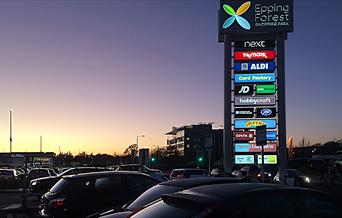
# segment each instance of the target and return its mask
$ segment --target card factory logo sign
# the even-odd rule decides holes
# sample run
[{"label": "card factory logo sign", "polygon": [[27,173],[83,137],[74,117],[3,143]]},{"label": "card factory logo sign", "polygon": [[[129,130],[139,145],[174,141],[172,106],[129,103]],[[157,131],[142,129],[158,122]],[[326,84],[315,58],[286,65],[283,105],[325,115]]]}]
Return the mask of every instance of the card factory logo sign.
[{"label": "card factory logo sign", "polygon": [[220,16],[220,33],[246,33],[261,32],[265,33],[270,32],[293,32],[293,0],[255,0],[251,1],[241,0],[221,0],[219,16]]},{"label": "card factory logo sign", "polygon": [[236,96],[235,99],[235,105],[238,106],[243,106],[252,105],[250,106],[259,105],[274,105],[276,104],[276,100],[275,96],[261,96],[263,97],[257,96]]},{"label": "card factory logo sign", "polygon": [[235,120],[234,123],[235,129],[253,128],[254,129],[258,126],[266,125],[266,129],[267,128],[271,129],[276,128],[276,120],[274,119],[259,119],[261,120],[254,119],[256,120],[252,119],[254,120]]},{"label": "card factory logo sign", "polygon": [[275,82],[275,74],[273,73],[268,73],[264,74],[235,74],[234,77],[235,83],[260,83]]}]

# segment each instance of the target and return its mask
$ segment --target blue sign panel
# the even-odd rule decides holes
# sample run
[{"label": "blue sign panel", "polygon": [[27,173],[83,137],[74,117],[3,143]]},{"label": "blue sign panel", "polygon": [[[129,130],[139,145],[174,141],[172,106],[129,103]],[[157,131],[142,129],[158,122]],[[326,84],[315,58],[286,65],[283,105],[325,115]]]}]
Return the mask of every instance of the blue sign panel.
[{"label": "blue sign panel", "polygon": [[261,120],[256,119],[252,119],[250,120],[235,120],[234,123],[235,129],[246,129],[244,128],[250,129],[254,129],[258,126],[266,125],[266,128],[271,129],[276,128],[276,119],[259,119]]},{"label": "blue sign panel", "polygon": [[254,155],[235,155],[235,164],[254,164],[255,160],[254,159]]},{"label": "blue sign panel", "polygon": [[277,139],[277,137],[276,139],[277,133],[274,131],[269,131],[271,132],[266,132],[266,140],[268,140],[273,141]]},{"label": "blue sign panel", "polygon": [[266,83],[275,82],[275,74],[273,73],[265,73],[261,74],[235,74],[234,77],[235,83]]},{"label": "blue sign panel", "polygon": [[249,152],[250,148],[250,144],[248,143],[236,143],[234,147],[234,151],[237,152]]},{"label": "blue sign panel", "polygon": [[271,61],[273,62],[239,62],[235,63],[234,67],[235,71],[274,71],[275,69],[275,62]]}]

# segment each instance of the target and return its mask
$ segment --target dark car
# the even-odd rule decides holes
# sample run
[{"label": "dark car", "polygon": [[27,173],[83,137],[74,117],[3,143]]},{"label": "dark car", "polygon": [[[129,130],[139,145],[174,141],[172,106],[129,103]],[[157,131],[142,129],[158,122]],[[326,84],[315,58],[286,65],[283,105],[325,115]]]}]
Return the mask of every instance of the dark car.
[{"label": "dark car", "polygon": [[161,182],[167,181],[168,179],[163,173],[161,170],[148,168],[147,166],[138,164],[124,164],[120,165],[114,170],[119,171],[134,171],[147,174]]},{"label": "dark car", "polygon": [[46,168],[33,168],[28,171],[28,172],[25,179],[26,180],[26,184],[25,187],[28,188],[31,180],[38,178],[54,176],[56,176],[56,174],[52,169]]},{"label": "dark car", "polygon": [[[233,171],[232,173],[233,175],[238,177],[241,178],[246,177],[248,175],[249,167],[250,166],[245,166],[238,170]],[[270,172],[266,171],[264,171],[264,180],[266,183],[270,183],[272,180],[272,174]],[[258,177],[258,181],[261,182],[262,180],[262,173],[260,169],[259,168],[259,172],[257,176]]]},{"label": "dark car", "polygon": [[323,193],[311,190],[271,184],[259,184],[261,183],[243,184],[217,184],[197,187],[170,194],[162,195],[162,200],[156,202],[139,211],[130,217],[133,218],[162,218],[203,217],[210,218],[218,217],[241,218],[264,218],[268,217],[287,218],[338,218],[342,217],[342,202]]},{"label": "dark car", "polygon": [[105,168],[89,167],[79,167],[77,168],[71,168],[55,176],[45,177],[40,178],[31,180],[29,186],[29,191],[32,193],[43,194],[47,192],[54,184],[60,180],[62,176],[70,175],[74,175],[83,173],[96,172],[103,171],[107,171],[109,170]]},{"label": "dark car", "polygon": [[0,189],[7,189],[20,188],[21,186],[22,181],[20,177],[20,173],[14,169],[0,169]]},{"label": "dark car", "polygon": [[[309,188],[310,182],[311,182],[309,177],[306,176],[301,172],[295,169],[286,169],[285,172],[285,177],[289,179],[293,179],[293,186],[307,188]],[[279,183],[279,172],[278,172],[273,179],[274,183]]]},{"label": "dark car", "polygon": [[136,198],[143,192],[149,188],[159,183],[157,180],[145,174],[133,172],[121,171],[96,172],[70,176],[63,176],[47,193],[42,196],[39,208],[39,212],[41,216],[66,217],[84,217],[109,207],[120,208],[127,202]]},{"label": "dark car", "polygon": [[173,169],[170,175],[170,179],[177,179],[190,178],[205,177],[210,176],[209,172],[203,169],[191,168],[185,168],[183,169]]},{"label": "dark car", "polygon": [[[241,183],[241,179],[237,178],[222,177],[216,178],[218,177],[203,177],[201,178],[194,178],[190,179],[174,180],[165,182],[158,184],[147,190],[131,203],[125,206],[120,210],[109,210],[100,214],[100,217],[113,218],[123,218],[141,209],[152,202],[160,198],[162,194],[166,194],[175,192],[194,187],[205,185],[213,184],[232,183]],[[93,217],[98,217],[96,213]]]}]

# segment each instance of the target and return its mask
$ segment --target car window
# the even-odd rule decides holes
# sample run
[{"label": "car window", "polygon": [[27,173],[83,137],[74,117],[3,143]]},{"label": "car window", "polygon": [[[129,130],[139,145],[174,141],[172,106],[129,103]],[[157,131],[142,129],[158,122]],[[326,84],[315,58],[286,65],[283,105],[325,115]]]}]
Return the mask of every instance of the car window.
[{"label": "car window", "polygon": [[13,176],[13,171],[7,170],[4,170],[0,171],[0,176]]},{"label": "car window", "polygon": [[136,192],[141,192],[157,184],[158,184],[158,182],[146,176],[138,175],[127,175],[127,186],[129,191]]},{"label": "car window", "polygon": [[60,179],[50,190],[51,193],[55,193],[59,192],[66,187],[69,183],[69,181],[65,179]]},{"label": "car window", "polygon": [[[286,194],[282,193],[277,193],[259,192],[249,196],[245,196],[240,198],[235,204],[231,205],[232,204],[226,205],[224,214],[232,214],[231,218],[232,217],[237,218],[251,218],[249,217],[258,218],[268,218],[272,217],[283,218],[297,218],[298,216],[295,211],[296,207],[290,196]],[[234,208],[234,210],[231,209]]]},{"label": "car window", "polygon": [[325,198],[320,198],[312,196],[307,196],[303,198],[304,208],[305,206],[305,212],[304,217],[313,218],[341,218],[342,216],[342,205],[338,205],[338,204],[332,201]]},{"label": "car window", "polygon": [[182,190],[182,187],[176,186],[160,185],[156,185],[147,190],[143,193],[126,208],[131,211],[136,211],[134,210],[139,209],[148,204],[160,198],[161,196],[161,194],[166,194],[171,193]]},{"label": "car window", "polygon": [[96,192],[122,192],[123,190],[122,180],[121,176],[117,175],[119,176],[104,177],[95,179],[94,188]]}]

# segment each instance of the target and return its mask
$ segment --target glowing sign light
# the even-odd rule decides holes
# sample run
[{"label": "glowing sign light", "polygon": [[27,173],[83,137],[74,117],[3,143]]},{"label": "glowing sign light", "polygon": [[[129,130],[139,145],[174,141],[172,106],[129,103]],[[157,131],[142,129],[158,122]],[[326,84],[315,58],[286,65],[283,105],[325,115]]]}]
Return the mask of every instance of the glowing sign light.
[{"label": "glowing sign light", "polygon": [[275,58],[275,51],[271,50],[269,51],[238,51],[234,52],[234,59],[238,61],[253,60],[274,60]]},{"label": "glowing sign light", "polygon": [[271,129],[276,128],[276,119],[262,119],[258,120],[256,119],[253,119],[249,120],[235,120],[234,123],[235,129],[242,129],[247,128],[247,129],[251,128],[254,129],[258,126],[266,125],[266,128]]},{"label": "glowing sign light", "polygon": [[268,73],[264,74],[235,74],[234,77],[235,83],[262,83],[275,82],[275,74],[273,73]]}]

